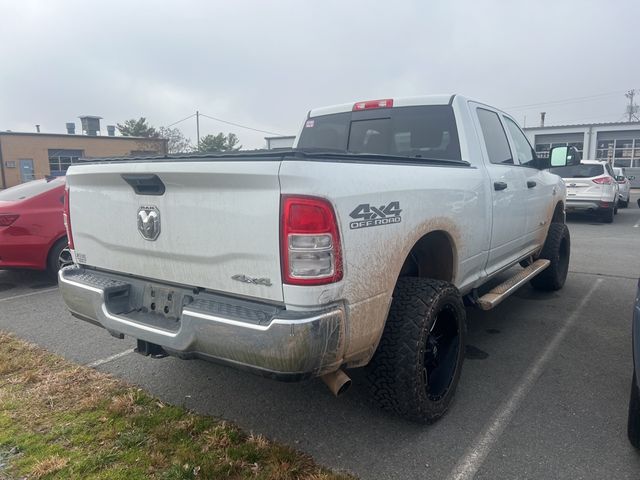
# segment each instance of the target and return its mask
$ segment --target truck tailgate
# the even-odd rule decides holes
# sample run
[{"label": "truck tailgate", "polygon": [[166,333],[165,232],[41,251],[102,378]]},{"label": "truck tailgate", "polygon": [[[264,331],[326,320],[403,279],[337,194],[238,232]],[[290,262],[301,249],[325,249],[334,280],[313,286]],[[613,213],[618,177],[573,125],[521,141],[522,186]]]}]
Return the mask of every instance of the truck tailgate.
[{"label": "truck tailgate", "polygon": [[[205,160],[199,161],[162,161],[84,165],[75,165],[66,173],[70,192],[70,214],[72,231],[78,263],[155,280],[276,301],[283,300],[279,248],[280,190],[278,176],[280,161]],[[164,193],[153,195],[137,193],[125,179],[147,174],[155,174],[165,186]],[[156,239],[145,238],[138,224],[141,210],[143,219],[154,206],[159,218],[160,231]]]}]

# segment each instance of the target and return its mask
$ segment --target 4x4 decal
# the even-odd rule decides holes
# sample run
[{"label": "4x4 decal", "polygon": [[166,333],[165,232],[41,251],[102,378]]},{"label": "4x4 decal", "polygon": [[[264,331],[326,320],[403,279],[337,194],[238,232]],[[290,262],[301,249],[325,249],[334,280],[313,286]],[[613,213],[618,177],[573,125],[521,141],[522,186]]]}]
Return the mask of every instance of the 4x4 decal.
[{"label": "4x4 decal", "polygon": [[401,218],[400,214],[402,210],[398,201],[394,201],[386,205],[382,205],[378,207],[367,204],[360,204],[350,213],[350,217],[354,219],[350,224],[350,229],[355,229],[392,224],[401,222]]}]

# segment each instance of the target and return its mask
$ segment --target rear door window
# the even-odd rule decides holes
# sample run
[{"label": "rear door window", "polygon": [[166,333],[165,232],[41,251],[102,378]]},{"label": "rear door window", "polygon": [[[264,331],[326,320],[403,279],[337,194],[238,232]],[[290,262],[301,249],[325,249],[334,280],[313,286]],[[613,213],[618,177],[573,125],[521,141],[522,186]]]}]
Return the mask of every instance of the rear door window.
[{"label": "rear door window", "polygon": [[599,176],[604,174],[604,167],[600,164],[582,164],[578,165],[575,165],[559,167],[553,167],[549,171],[563,178],[589,178]]}]

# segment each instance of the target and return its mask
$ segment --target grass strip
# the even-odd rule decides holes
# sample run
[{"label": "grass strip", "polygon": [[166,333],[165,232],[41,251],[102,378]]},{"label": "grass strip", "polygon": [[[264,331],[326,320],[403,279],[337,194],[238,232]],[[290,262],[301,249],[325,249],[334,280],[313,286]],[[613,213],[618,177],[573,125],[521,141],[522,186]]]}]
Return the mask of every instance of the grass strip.
[{"label": "grass strip", "polygon": [[259,479],[272,480],[299,479],[320,480],[349,479],[354,477],[331,472],[315,464],[311,457],[257,435],[244,433],[232,424],[164,403],[141,390],[98,371],[71,363],[38,347],[0,331],[0,480],[21,479],[152,479],[171,480],[194,479]]}]

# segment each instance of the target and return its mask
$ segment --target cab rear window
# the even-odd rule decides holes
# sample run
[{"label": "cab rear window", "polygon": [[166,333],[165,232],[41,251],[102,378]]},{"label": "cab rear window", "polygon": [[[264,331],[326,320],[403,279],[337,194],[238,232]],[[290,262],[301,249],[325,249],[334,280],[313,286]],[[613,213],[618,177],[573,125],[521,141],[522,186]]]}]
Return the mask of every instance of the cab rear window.
[{"label": "cab rear window", "polygon": [[581,165],[576,165],[560,167],[554,167],[550,169],[551,172],[563,178],[587,178],[599,176],[604,174],[604,169],[603,165],[597,164],[579,164]]},{"label": "cab rear window", "polygon": [[298,143],[298,148],[304,150],[321,150],[405,156],[409,157],[460,160],[461,154],[454,113],[450,105],[433,105],[429,106],[403,107],[340,113],[310,118],[306,122]]}]

